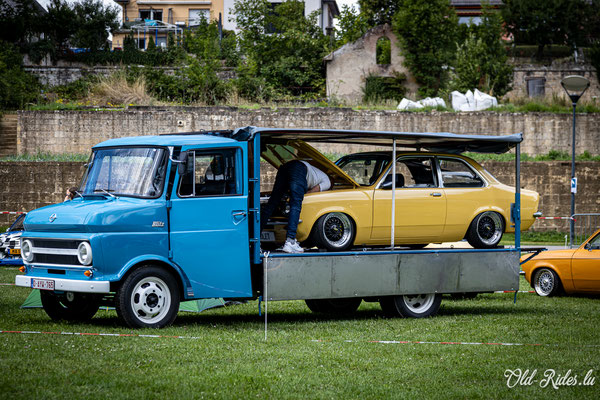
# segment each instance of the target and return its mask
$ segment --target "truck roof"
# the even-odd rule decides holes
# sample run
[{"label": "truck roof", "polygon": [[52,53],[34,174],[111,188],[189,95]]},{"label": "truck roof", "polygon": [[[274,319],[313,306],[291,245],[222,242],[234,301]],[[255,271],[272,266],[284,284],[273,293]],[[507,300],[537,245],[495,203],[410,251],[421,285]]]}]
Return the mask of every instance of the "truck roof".
[{"label": "truck roof", "polygon": [[230,138],[202,132],[198,132],[193,134],[174,134],[150,136],[144,136],[126,137],[106,140],[94,146],[93,148],[123,146],[177,146],[188,145],[211,144],[217,145],[222,144],[229,144],[237,142],[236,140]]}]

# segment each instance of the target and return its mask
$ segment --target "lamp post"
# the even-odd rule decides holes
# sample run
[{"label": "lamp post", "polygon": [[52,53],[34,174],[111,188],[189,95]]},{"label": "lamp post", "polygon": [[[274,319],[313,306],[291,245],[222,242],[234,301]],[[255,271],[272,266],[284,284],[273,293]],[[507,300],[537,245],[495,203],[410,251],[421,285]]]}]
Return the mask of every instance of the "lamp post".
[{"label": "lamp post", "polygon": [[578,101],[590,85],[589,80],[584,77],[576,75],[571,75],[561,79],[561,85],[571,100],[573,109],[573,119],[572,142],[572,155],[571,178],[571,207],[570,230],[570,247],[573,247],[574,237],[574,222],[573,217],[575,213],[575,196],[577,189],[577,184],[575,176],[575,148],[576,126],[576,106]]}]

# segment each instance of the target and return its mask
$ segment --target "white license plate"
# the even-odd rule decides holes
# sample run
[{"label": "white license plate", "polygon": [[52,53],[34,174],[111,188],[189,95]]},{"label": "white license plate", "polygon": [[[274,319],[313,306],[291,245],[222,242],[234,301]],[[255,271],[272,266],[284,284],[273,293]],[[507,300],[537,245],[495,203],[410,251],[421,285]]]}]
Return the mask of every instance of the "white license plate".
[{"label": "white license plate", "polygon": [[39,279],[32,279],[31,283],[31,287],[34,289],[47,290],[54,290],[55,288],[55,281],[53,280]]},{"label": "white license plate", "polygon": [[263,231],[265,232],[261,232],[261,241],[272,242],[276,241],[275,240],[275,236],[274,232],[270,231]]}]

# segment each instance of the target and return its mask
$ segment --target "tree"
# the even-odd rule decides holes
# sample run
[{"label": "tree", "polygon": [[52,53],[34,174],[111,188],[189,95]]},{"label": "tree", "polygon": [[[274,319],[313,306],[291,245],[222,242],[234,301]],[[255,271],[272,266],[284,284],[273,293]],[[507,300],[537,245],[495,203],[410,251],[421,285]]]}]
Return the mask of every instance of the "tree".
[{"label": "tree", "polygon": [[42,21],[40,9],[34,0],[15,0],[10,4],[5,0],[0,0],[0,21],[2,21],[2,29],[0,29],[0,40],[17,45],[22,52],[26,52],[31,41],[38,36],[41,31],[40,21]]},{"label": "tree", "polygon": [[369,25],[367,21],[367,17],[362,13],[355,9],[354,6],[343,5],[338,18],[338,23],[339,29],[336,33],[336,44],[338,48],[346,43],[355,41],[364,35],[369,28]]},{"label": "tree", "polygon": [[72,7],[64,0],[53,0],[48,6],[48,14],[44,19],[42,29],[45,35],[45,40],[47,40],[51,46],[52,54],[53,58],[56,59],[56,55],[63,54],[65,50],[69,48],[69,42],[77,29],[76,14]]},{"label": "tree", "polygon": [[369,28],[386,23],[391,23],[395,14],[400,10],[401,6],[402,0],[359,0],[359,4],[361,12],[367,23]]},{"label": "tree", "polygon": [[511,89],[513,70],[512,66],[507,63],[508,59],[504,45],[501,38],[503,31],[503,22],[499,14],[485,6],[480,25],[471,25],[468,29],[469,33],[466,40],[459,46],[454,67],[455,76],[452,83],[454,89],[464,92],[475,88],[498,96],[502,96]]},{"label": "tree", "polygon": [[251,71],[282,95],[300,95],[306,93],[321,93],[324,88],[324,70],[323,57],[330,51],[328,38],[317,24],[317,13],[313,13],[308,17],[304,17],[304,3],[296,0],[290,0],[273,7],[265,0],[239,0],[234,3],[234,13],[237,25],[240,30],[239,39],[241,52],[246,58],[246,64],[252,67],[244,71],[245,77]]},{"label": "tree", "polygon": [[73,38],[73,44],[79,47],[88,49],[92,52],[105,48],[108,43],[109,31],[119,28],[118,17],[118,12],[115,7],[105,6],[101,0],[82,0],[74,5],[74,10],[76,17],[76,24],[77,28]]},{"label": "tree", "polygon": [[448,69],[454,60],[456,45],[458,19],[454,10],[449,4],[449,0],[402,0],[398,13],[394,17],[392,27],[398,38],[405,60],[405,64],[420,86],[419,91],[420,96],[433,96],[438,94],[441,88],[444,88],[448,80]]},{"label": "tree", "polygon": [[538,49],[536,55],[538,59],[542,57],[544,49],[547,45],[558,44],[566,44],[574,48],[584,45],[590,29],[597,29],[588,19],[590,15],[590,7],[598,7],[598,1],[590,2],[586,0],[505,0],[501,12],[506,25],[506,30],[513,35],[515,43],[537,45]]},{"label": "tree", "polygon": [[22,65],[22,56],[13,44],[0,41],[0,109],[13,109],[22,108],[25,104],[36,100],[39,93],[39,85],[37,81],[34,77],[23,70]]}]

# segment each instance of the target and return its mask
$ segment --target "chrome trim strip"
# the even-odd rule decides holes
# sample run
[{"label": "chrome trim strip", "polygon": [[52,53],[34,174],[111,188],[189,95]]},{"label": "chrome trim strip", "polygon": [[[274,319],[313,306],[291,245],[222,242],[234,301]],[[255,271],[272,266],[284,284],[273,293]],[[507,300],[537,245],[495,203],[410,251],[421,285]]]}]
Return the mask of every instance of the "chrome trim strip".
[{"label": "chrome trim strip", "polygon": [[73,255],[77,256],[78,252],[77,249],[72,249],[54,248],[50,248],[32,247],[32,252],[35,254],[39,254],[60,255]]},{"label": "chrome trim strip", "polygon": [[62,268],[83,269],[90,269],[94,267],[92,265],[86,266],[82,265],[64,264],[39,263],[37,262],[30,263],[23,261],[26,266],[34,268],[39,267],[46,267],[55,268],[57,267]]},{"label": "chrome trim strip", "polygon": [[15,279],[15,285],[18,286],[31,288],[31,279],[38,279],[51,280],[55,282],[55,290],[62,291],[80,292],[87,293],[110,293],[110,281],[74,280],[61,278],[39,277],[40,278],[24,275],[17,275]]}]

